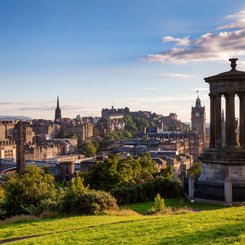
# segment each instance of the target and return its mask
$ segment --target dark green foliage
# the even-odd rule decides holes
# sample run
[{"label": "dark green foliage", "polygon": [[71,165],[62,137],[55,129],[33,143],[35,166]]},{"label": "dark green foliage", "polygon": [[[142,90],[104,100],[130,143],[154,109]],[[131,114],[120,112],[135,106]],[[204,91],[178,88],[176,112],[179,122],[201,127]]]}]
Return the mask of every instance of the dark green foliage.
[{"label": "dark green foliage", "polygon": [[157,172],[157,176],[161,176],[165,178],[170,179],[170,180],[173,179],[174,172],[173,167],[172,165],[169,165],[163,169],[161,169],[161,170],[158,174]]},{"label": "dark green foliage", "polygon": [[200,176],[201,172],[201,165],[199,161],[198,163],[194,163],[187,171],[188,176],[191,177],[196,177]]},{"label": "dark green foliage", "polygon": [[75,135],[65,130],[60,130],[58,134],[57,133],[56,138],[62,138],[60,139],[67,138],[72,138],[77,137]]},{"label": "dark green foliage", "polygon": [[3,206],[4,194],[4,190],[0,185],[0,219],[2,219],[6,217],[7,216],[7,212],[4,208]]},{"label": "dark green foliage", "polygon": [[57,192],[54,185],[54,178],[50,174],[46,174],[42,169],[35,166],[28,166],[23,173],[19,174],[15,174],[10,177],[6,183],[4,188],[5,192],[4,197],[2,203],[2,208],[6,211],[8,216],[16,215],[21,214],[38,214],[45,210],[47,210],[52,207],[56,205],[57,196]]},{"label": "dark green foliage", "polygon": [[70,186],[66,188],[64,197],[62,203],[61,207],[61,211],[78,214],[95,214],[103,212],[108,210],[112,210],[117,209],[116,199],[108,193],[103,191],[99,191],[91,190],[87,187],[85,187],[83,183],[83,179],[81,179],[77,174],[76,178],[73,178]]},{"label": "dark green foliage", "polygon": [[154,161],[150,158],[149,154],[142,154],[139,158],[135,159],[131,157],[125,159],[121,159],[116,155],[110,155],[109,158],[102,162],[96,164],[88,175],[87,181],[92,188],[105,190],[107,191],[113,188],[117,187],[121,185],[132,185],[136,183],[142,182],[146,180],[153,179],[153,176],[156,172],[156,165]]},{"label": "dark green foliage", "polygon": [[[96,155],[97,147],[96,149],[95,143],[94,145],[91,141],[87,141],[87,142],[81,144],[79,148],[81,149],[81,153],[82,153],[87,157],[91,157]],[[97,143],[96,144],[97,146]]]},{"label": "dark green foliage", "polygon": [[161,196],[168,197],[178,197],[180,194],[180,187],[179,183],[173,181],[162,177],[159,177],[159,178],[141,183],[133,186],[124,186],[115,188],[110,191],[111,194],[117,199],[117,203],[120,205],[148,201],[153,200],[155,196],[159,193]]}]

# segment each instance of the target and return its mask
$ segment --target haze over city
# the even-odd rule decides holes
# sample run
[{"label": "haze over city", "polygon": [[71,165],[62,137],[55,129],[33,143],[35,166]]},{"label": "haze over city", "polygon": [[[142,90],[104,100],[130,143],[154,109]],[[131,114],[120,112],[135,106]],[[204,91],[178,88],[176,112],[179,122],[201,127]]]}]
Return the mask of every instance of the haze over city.
[{"label": "haze over city", "polygon": [[244,56],[245,20],[245,2],[240,0],[234,1],[223,0],[191,1],[175,0],[171,1],[145,0],[117,1],[107,0],[71,1],[57,0],[27,1],[1,0],[0,5],[0,78],[1,84],[0,115],[21,115],[37,118],[53,119],[56,102],[56,96],[60,96],[60,104],[64,117],[75,117],[78,113],[82,116],[98,116],[103,107],[128,107],[132,110],[147,110],[166,115],[174,111],[182,121],[190,121],[190,110],[196,99],[196,90],[199,90],[200,97],[203,105],[207,106],[207,117],[209,121],[209,109],[208,86],[202,78],[230,69],[228,59],[235,56],[239,58],[237,70],[245,70]]}]

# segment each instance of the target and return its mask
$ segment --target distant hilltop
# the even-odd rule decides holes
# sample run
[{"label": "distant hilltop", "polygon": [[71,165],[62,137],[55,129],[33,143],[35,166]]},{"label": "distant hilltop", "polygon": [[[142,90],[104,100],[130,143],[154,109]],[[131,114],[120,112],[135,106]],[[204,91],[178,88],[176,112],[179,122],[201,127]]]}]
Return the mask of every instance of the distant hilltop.
[{"label": "distant hilltop", "polygon": [[23,121],[32,120],[32,118],[24,116],[1,116],[0,114],[0,121],[7,121],[22,120]]}]

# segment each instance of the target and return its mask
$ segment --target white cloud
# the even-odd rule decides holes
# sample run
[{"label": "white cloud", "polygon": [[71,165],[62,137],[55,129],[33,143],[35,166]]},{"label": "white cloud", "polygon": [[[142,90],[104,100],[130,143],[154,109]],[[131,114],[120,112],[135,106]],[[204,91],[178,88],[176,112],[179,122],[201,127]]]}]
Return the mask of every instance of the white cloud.
[{"label": "white cloud", "polygon": [[[245,55],[245,10],[243,10],[227,17],[227,19],[232,22],[218,27],[215,31],[207,33],[195,39],[190,41],[189,37],[184,38],[180,39],[167,36],[163,39],[167,41],[175,43],[176,47],[174,47],[164,52],[156,54],[151,54],[146,57],[146,60],[153,62],[159,62],[166,63],[164,62],[175,63],[183,63],[191,61],[218,60],[226,60],[234,56],[238,56]],[[182,48],[178,48],[180,45],[182,41]],[[237,29],[230,29],[235,28]]]},{"label": "white cloud", "polygon": [[171,36],[166,36],[162,38],[162,41],[165,42],[172,42],[176,44],[178,46],[189,46],[190,42],[189,38],[190,40],[190,37],[189,36],[181,38],[175,38]]},{"label": "white cloud", "polygon": [[192,76],[188,74],[176,73],[164,73],[160,75],[162,76],[170,78],[188,78]]},{"label": "white cloud", "polygon": [[245,28],[245,10],[241,10],[243,11],[240,11],[226,17],[225,19],[229,21],[230,23],[217,27],[217,30],[222,30],[236,28]]}]

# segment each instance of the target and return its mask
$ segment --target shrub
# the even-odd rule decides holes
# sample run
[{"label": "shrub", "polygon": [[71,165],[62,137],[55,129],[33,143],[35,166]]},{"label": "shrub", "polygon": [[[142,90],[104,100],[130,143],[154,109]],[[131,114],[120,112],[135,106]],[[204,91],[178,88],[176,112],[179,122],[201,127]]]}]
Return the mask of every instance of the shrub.
[{"label": "shrub", "polygon": [[2,208],[7,211],[7,216],[17,215],[22,214],[29,214],[34,215],[39,214],[43,211],[56,205],[57,193],[54,184],[54,178],[50,174],[46,174],[41,168],[34,166],[28,166],[23,173],[19,174],[15,174],[10,177],[7,181],[5,185],[5,193],[3,201]]},{"label": "shrub", "polygon": [[116,199],[109,194],[109,193],[102,191],[89,190],[89,188],[84,186],[83,179],[77,175],[75,179],[74,177],[70,186],[66,188],[64,196],[61,207],[61,211],[78,214],[95,214],[103,212],[109,210],[113,210],[117,209]]},{"label": "shrub", "polygon": [[162,199],[159,193],[155,196],[154,200],[154,204],[153,207],[152,207],[148,210],[148,214],[152,214],[156,213],[161,212],[165,209],[165,203],[163,197]]},{"label": "shrub", "polygon": [[128,204],[153,200],[154,198],[158,193],[163,196],[168,197],[178,197],[180,194],[180,184],[172,180],[167,179],[160,177],[159,178],[141,183],[133,186],[125,186],[112,189],[110,193],[117,199],[117,203],[120,205]]}]

